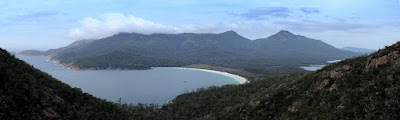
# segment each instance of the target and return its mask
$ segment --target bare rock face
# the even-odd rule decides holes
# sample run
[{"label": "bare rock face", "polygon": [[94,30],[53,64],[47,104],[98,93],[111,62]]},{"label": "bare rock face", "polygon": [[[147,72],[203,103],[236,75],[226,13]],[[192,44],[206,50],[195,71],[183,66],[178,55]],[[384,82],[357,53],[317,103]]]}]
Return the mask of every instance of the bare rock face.
[{"label": "bare rock face", "polygon": [[336,84],[332,84],[330,88],[328,88],[328,91],[332,91],[336,89],[337,89],[337,88]]},{"label": "bare rock face", "polygon": [[77,70],[81,70],[81,68],[79,66],[75,65],[75,61],[70,62],[72,63],[68,63],[62,64],[68,67],[69,68],[71,68]]},{"label": "bare rock face", "polygon": [[343,75],[343,73],[336,71],[330,71],[330,78],[337,79],[342,77]]},{"label": "bare rock face", "polygon": [[259,106],[260,102],[261,101],[251,101],[250,103],[249,101],[249,106],[250,106],[254,107]]},{"label": "bare rock face", "polygon": [[75,62],[76,61],[72,61],[71,63],[62,63],[57,59],[51,58],[50,60],[55,62],[59,64],[61,64],[69,68],[71,68],[76,70],[80,70],[82,69],[74,64]]},{"label": "bare rock face", "polygon": [[350,65],[345,65],[341,67],[343,68],[341,69],[348,70],[351,68]]},{"label": "bare rock face", "polygon": [[318,84],[317,85],[315,89],[317,90],[321,90],[322,89],[329,84],[329,80],[327,79],[322,82]]},{"label": "bare rock face", "polygon": [[59,119],[60,117],[53,109],[49,108],[48,109],[43,111],[43,115],[46,117],[48,118],[46,119]]},{"label": "bare rock face", "polygon": [[347,71],[351,69],[352,67],[349,65],[342,65],[344,66],[334,68],[333,70],[329,71],[327,71],[321,72],[320,77],[324,78],[328,78],[337,79],[342,78],[346,72],[342,72],[345,71]]},{"label": "bare rock face", "polygon": [[[386,55],[380,56],[382,57],[377,57],[373,56],[369,57],[366,63],[365,67],[368,71],[371,68],[376,68],[380,66],[380,65],[387,64],[389,63],[393,65],[393,67],[399,67],[400,65],[400,58],[399,51],[394,51]],[[396,46],[400,46],[400,43],[396,43],[395,47]]]},{"label": "bare rock face", "polygon": [[319,75],[323,78],[327,78],[338,79],[343,77],[341,76],[345,75],[339,71],[335,70],[330,70],[332,71],[327,71],[321,72],[323,73]]},{"label": "bare rock face", "polygon": [[[324,79],[322,82],[317,82],[315,85],[315,90],[321,90],[325,88],[328,88],[325,90],[332,91],[336,89],[337,89],[337,85],[334,83],[336,80],[340,80],[347,72],[345,71],[349,71],[352,67],[349,65],[342,65],[344,66],[337,67],[332,70],[328,71],[324,71],[319,74],[320,77]],[[333,84],[329,86],[327,86],[331,83],[329,82],[333,82]]]},{"label": "bare rock face", "polygon": [[298,110],[294,107],[290,107],[289,106],[288,111],[292,112],[296,112]]}]

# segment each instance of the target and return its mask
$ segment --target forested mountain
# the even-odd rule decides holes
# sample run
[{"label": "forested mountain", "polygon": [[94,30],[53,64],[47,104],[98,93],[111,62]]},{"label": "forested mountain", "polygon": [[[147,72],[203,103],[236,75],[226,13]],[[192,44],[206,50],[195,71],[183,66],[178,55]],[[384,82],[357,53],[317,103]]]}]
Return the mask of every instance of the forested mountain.
[{"label": "forested mountain", "polygon": [[349,51],[357,53],[365,54],[369,54],[374,52],[378,50],[367,49],[363,48],[351,47],[345,47],[340,49],[344,50]]},{"label": "forested mountain", "polygon": [[[320,41],[293,34],[287,31],[283,31],[264,39],[250,40],[239,35],[233,31],[228,31],[220,34],[195,34],[191,33],[173,34],[154,34],[148,35],[133,33],[121,33],[102,39],[91,41],[78,41],[66,47],[42,52],[43,55],[52,55],[54,59],[79,69],[148,69],[152,67],[184,66],[195,64],[202,64],[240,69],[256,69],[256,71],[263,70],[272,66],[280,66],[280,69],[289,66],[305,65],[319,63],[324,63],[329,60],[349,58],[358,55],[354,53],[337,49],[332,46]],[[36,51],[30,54],[28,50],[19,54],[37,55]]]},{"label": "forested mountain", "polygon": [[71,88],[61,82],[13,57],[4,51],[0,51],[0,73],[1,81],[0,98],[3,103],[0,106],[1,111],[0,117],[5,119],[10,118],[35,118],[39,119],[46,118],[83,119],[119,118],[124,119],[130,117],[134,119],[386,119],[399,118],[400,74],[400,42],[369,55],[362,56],[331,64],[315,72],[307,74],[297,73],[266,78],[255,80],[250,83],[241,85],[228,85],[220,87],[213,87],[183,94],[174,99],[172,103],[158,108],[150,106],[121,106],[100,100],[82,92],[76,88]]},{"label": "forested mountain", "polygon": [[46,56],[50,54],[45,53],[48,51],[42,52],[44,51],[34,50],[25,50],[23,51],[18,53],[18,55],[22,55],[33,56]]},{"label": "forested mountain", "polygon": [[80,41],[76,41],[65,47],[63,47],[56,49],[51,49],[46,51],[30,50],[26,50],[18,53],[18,55],[37,56],[54,56],[58,54],[59,53],[66,52],[77,48],[82,47],[86,44],[90,43],[91,42],[95,40],[78,40]]},{"label": "forested mountain", "polygon": [[305,63],[310,63],[306,61],[321,61],[342,59],[350,56],[351,57],[355,55],[354,53],[340,50],[334,47],[319,40],[308,38],[304,36],[299,35],[295,35],[287,31],[280,31],[280,32],[271,36],[267,38],[254,40],[254,42],[261,51],[266,52],[267,55],[269,55],[280,58],[295,59]]}]

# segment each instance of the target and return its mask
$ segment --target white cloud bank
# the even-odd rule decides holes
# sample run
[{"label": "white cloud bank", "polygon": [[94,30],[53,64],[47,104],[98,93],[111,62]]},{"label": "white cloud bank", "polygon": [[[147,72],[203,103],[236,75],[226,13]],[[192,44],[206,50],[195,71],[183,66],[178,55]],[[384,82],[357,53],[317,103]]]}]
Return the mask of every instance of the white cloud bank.
[{"label": "white cloud bank", "polygon": [[103,14],[100,19],[89,17],[83,19],[78,22],[82,25],[78,28],[71,29],[69,33],[69,37],[73,39],[96,39],[106,37],[121,32],[134,32],[147,34],[154,33],[176,33],[178,30],[178,28],[157,23],[150,21],[131,15],[127,15],[116,13],[110,14]]},{"label": "white cloud bank", "polygon": [[240,25],[234,24],[230,24],[208,25],[186,25],[178,26],[166,25],[147,20],[131,15],[126,15],[118,13],[112,13],[108,14],[104,14],[99,18],[88,17],[83,19],[79,21],[81,27],[75,28],[70,30],[68,37],[75,40],[86,39],[97,39],[107,37],[121,32],[149,34],[156,33],[183,33],[187,32],[194,33],[211,33],[220,32],[237,28]]}]

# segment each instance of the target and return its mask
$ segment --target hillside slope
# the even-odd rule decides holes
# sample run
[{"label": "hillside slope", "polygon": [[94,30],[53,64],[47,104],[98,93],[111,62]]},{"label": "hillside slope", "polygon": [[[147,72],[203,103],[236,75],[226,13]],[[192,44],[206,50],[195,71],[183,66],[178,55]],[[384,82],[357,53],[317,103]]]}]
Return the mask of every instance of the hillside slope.
[{"label": "hillside slope", "polygon": [[317,71],[304,76],[300,75],[292,75],[281,77],[271,77],[254,81],[250,84],[238,86],[226,86],[219,88],[211,88],[208,90],[200,90],[196,92],[181,95],[177,97],[173,103],[162,108],[171,114],[179,114],[181,119],[191,118],[208,119],[306,119],[388,119],[399,118],[400,104],[400,41],[394,45],[367,56],[362,56],[342,61],[338,63],[331,64]]},{"label": "hillside slope", "polygon": [[83,92],[78,88],[72,88],[68,85],[60,81],[53,78],[49,75],[36,69],[22,61],[12,56],[4,50],[0,48],[0,102],[1,100],[0,109],[0,119],[70,119],[126,119],[130,118],[147,119],[151,118],[153,119],[159,117],[158,119],[165,118],[154,111],[155,106],[129,106],[125,105],[121,106],[120,105],[96,98],[89,94]]}]

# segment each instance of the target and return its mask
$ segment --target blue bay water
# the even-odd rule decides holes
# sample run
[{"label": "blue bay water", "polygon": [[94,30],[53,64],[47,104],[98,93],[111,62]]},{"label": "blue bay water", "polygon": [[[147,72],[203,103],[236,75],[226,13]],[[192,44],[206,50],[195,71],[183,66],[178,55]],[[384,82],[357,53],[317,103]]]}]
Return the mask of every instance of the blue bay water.
[{"label": "blue bay water", "polygon": [[343,60],[333,60],[329,61],[325,62],[327,63],[316,65],[302,66],[299,67],[302,68],[305,70],[310,71],[316,71],[324,67],[328,64],[330,64],[342,61]]},{"label": "blue bay water", "polygon": [[18,58],[51,75],[61,81],[68,84],[73,87],[81,88],[83,92],[89,93],[95,96],[110,101],[117,102],[120,97],[123,103],[134,104],[140,103],[151,104],[155,103],[160,105],[167,103],[167,101],[172,99],[179,95],[188,91],[196,90],[198,88],[213,86],[220,86],[230,84],[239,84],[239,82],[233,78],[224,75],[202,71],[194,70],[170,68],[156,68],[148,70],[77,70],[69,69],[64,66],[48,60],[48,57],[42,56],[17,56]]}]

